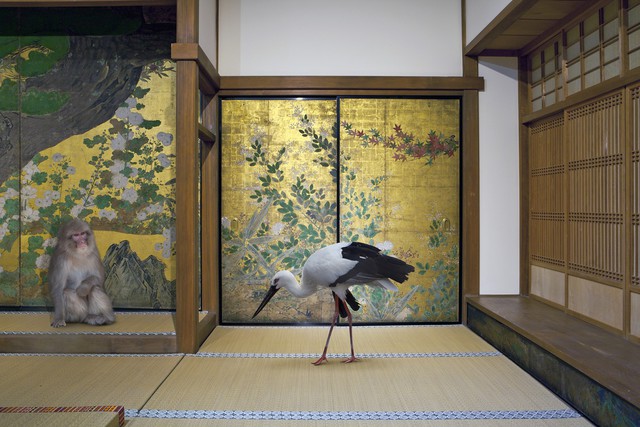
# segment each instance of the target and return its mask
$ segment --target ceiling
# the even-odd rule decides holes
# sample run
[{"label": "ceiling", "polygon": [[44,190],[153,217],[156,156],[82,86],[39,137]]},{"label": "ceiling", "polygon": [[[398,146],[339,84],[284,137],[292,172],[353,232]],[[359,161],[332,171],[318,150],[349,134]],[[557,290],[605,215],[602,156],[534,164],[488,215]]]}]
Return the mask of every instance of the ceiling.
[{"label": "ceiling", "polygon": [[512,0],[498,16],[472,41],[465,47],[465,54],[471,56],[519,56],[525,53],[545,38],[556,33],[561,29],[562,25],[592,6],[601,2],[598,0]]}]

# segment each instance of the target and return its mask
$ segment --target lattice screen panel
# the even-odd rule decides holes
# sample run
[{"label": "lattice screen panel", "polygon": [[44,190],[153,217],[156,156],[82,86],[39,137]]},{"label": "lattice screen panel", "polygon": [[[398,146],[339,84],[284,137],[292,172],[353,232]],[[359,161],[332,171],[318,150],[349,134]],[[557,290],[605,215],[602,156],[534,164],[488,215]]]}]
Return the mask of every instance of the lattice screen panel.
[{"label": "lattice screen panel", "polygon": [[632,175],[630,192],[631,190],[632,212],[631,224],[632,234],[632,260],[631,283],[636,286],[640,286],[640,86],[631,90],[631,98],[632,118],[631,122],[632,130],[631,153],[631,169]]},{"label": "lattice screen panel", "polygon": [[624,142],[622,132],[623,109],[622,105],[623,97],[621,92],[616,94],[567,110],[567,157],[569,186],[569,231],[568,264],[571,272],[586,274],[596,278],[618,283],[622,283],[624,278],[624,225],[623,220],[624,198]]},{"label": "lattice screen panel", "polygon": [[564,235],[565,222],[564,203],[565,205],[564,186],[565,173],[563,133],[563,115],[539,121],[530,126],[530,260],[562,267],[565,265]]}]

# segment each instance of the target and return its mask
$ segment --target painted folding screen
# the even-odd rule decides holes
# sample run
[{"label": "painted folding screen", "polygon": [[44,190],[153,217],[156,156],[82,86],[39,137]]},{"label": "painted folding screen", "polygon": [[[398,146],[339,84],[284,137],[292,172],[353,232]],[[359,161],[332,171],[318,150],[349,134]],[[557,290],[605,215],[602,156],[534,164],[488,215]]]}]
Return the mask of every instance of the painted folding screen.
[{"label": "painted folding screen", "polygon": [[53,252],[59,225],[76,216],[87,221],[94,231],[106,272],[105,287],[116,308],[175,308],[175,300],[175,65],[170,58],[171,43],[175,41],[175,8],[149,7],[66,7],[62,8],[3,8],[0,14],[0,306],[42,307],[49,304],[47,276],[49,257]]},{"label": "painted folding screen", "polygon": [[357,322],[457,322],[459,314],[459,171],[460,103],[458,98],[397,99],[341,98],[337,99],[225,99],[221,101],[222,193],[222,247],[221,316],[223,322],[240,323],[252,321],[284,323],[329,322],[335,306],[328,289],[302,300],[281,291],[255,320],[250,320],[276,271],[287,268],[298,276],[307,257],[322,246],[340,241],[356,240],[371,244],[414,265],[416,270],[396,293],[359,286],[351,288],[363,308],[353,315]]}]

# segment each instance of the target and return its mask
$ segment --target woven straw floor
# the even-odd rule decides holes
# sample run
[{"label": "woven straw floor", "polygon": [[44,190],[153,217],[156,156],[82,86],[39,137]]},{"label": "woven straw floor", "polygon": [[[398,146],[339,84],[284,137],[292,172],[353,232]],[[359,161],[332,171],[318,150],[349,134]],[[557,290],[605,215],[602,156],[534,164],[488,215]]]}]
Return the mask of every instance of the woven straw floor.
[{"label": "woven straw floor", "polygon": [[[0,354],[0,374],[5,385],[0,391],[0,406],[51,406],[120,405],[126,408],[126,426],[372,426],[586,426],[590,423],[490,346],[463,326],[444,326],[354,327],[355,350],[360,360],[351,364],[339,363],[349,350],[348,331],[345,327],[336,328],[329,350],[329,363],[316,367],[310,363],[320,355],[328,327],[217,327],[196,355],[147,356],[143,355],[18,355]],[[0,425],[11,420],[0,413]]]},{"label": "woven straw floor", "polygon": [[116,312],[116,323],[99,327],[78,323],[70,323],[64,328],[55,329],[50,326],[51,313],[47,312],[0,312],[0,325],[1,331],[15,333],[45,333],[50,334],[97,333],[103,334],[138,333],[146,334],[150,333],[175,334],[174,315],[169,312]]}]

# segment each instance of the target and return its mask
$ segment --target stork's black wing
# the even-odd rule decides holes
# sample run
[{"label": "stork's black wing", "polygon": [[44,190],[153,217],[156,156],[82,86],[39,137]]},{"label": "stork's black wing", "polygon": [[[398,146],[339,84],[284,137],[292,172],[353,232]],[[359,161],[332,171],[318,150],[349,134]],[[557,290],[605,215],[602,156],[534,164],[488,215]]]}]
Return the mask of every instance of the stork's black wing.
[{"label": "stork's black wing", "polygon": [[381,254],[379,249],[373,246],[359,242],[354,242],[342,248],[342,257],[358,263],[348,272],[337,278],[334,284],[343,283],[367,283],[379,279],[388,278],[400,283],[404,282],[408,278],[408,274],[414,270],[414,267],[397,258]]}]

